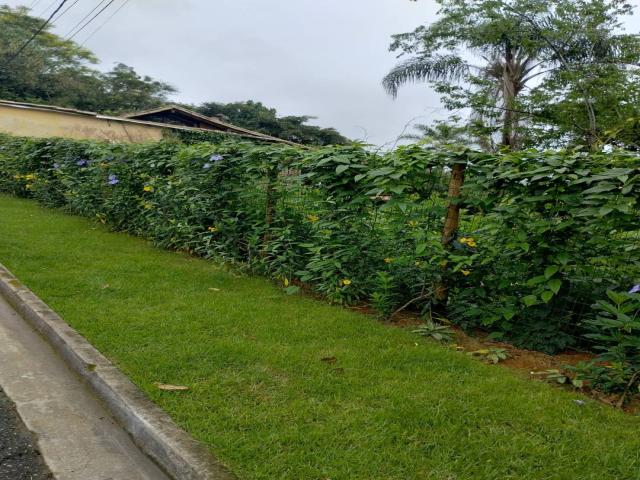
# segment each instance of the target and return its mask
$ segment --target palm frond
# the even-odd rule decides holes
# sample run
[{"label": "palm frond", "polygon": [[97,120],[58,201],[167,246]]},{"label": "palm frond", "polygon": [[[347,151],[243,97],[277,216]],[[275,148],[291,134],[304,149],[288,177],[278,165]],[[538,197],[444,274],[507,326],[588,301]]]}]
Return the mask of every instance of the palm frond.
[{"label": "palm frond", "polygon": [[438,56],[420,57],[415,57],[407,60],[395,66],[383,79],[383,86],[387,92],[395,98],[397,95],[399,87],[409,82],[428,81],[438,81],[443,80],[456,81],[469,71],[469,66],[460,57],[452,55],[436,55]]}]

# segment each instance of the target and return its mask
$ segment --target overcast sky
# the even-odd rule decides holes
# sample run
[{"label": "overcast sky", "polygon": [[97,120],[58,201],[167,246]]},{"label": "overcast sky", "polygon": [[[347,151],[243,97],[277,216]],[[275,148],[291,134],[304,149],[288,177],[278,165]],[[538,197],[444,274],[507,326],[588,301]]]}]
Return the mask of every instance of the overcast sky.
[{"label": "overcast sky", "polygon": [[[350,138],[365,139],[376,146],[394,141],[412,119],[421,123],[446,116],[440,105],[437,95],[424,85],[412,85],[401,89],[398,99],[393,100],[381,88],[381,79],[396,62],[395,54],[388,52],[391,34],[412,31],[418,25],[435,20],[436,4],[433,0],[272,0],[115,0],[110,8],[74,39],[81,43],[119,7],[126,2],[122,10],[87,41],[85,46],[93,50],[102,61],[101,68],[108,69],[117,61],[133,66],[139,72],[171,83],[180,90],[174,100],[191,103],[210,101],[227,102],[252,99],[276,108],[280,115],[317,115],[316,125],[334,127]],[[64,35],[101,0],[77,0],[76,4],[56,24],[55,31]],[[34,4],[33,14],[47,16],[61,0],[0,0],[12,6]],[[630,30],[637,32],[640,23],[637,15],[629,24]]]}]

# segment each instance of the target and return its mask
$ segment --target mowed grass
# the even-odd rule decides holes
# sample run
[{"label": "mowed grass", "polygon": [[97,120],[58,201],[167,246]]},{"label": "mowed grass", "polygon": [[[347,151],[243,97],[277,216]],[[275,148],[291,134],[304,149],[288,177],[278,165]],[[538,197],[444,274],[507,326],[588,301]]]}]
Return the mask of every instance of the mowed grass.
[{"label": "mowed grass", "polygon": [[[287,296],[268,281],[228,272],[211,262],[157,249],[144,240],[112,232],[87,220],[44,209],[33,202],[0,196],[0,260],[127,374],[183,427],[205,444],[242,479],[465,479],[482,480],[511,479],[640,479],[640,420],[575,394],[520,377],[508,370],[483,364],[403,330],[387,327],[374,319],[302,296]],[[162,392],[153,382],[190,386],[188,392]],[[585,400],[585,406],[576,405],[575,398]],[[335,356],[335,363],[321,360]]]}]

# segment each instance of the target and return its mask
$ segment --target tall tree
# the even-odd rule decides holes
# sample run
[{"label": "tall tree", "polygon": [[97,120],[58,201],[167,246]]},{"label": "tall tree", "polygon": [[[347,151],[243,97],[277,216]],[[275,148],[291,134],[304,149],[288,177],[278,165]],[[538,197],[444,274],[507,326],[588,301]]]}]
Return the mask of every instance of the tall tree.
[{"label": "tall tree", "polygon": [[[616,34],[618,16],[631,13],[631,7],[622,0],[560,0],[553,2],[538,0],[436,0],[440,4],[439,19],[431,25],[418,27],[415,31],[394,36],[390,49],[411,57],[397,65],[385,78],[383,84],[389,93],[396,96],[400,86],[410,81],[428,81],[443,95],[444,105],[451,109],[473,108],[476,117],[500,134],[499,145],[518,149],[523,143],[520,133],[521,122],[536,113],[522,110],[522,95],[536,77],[542,80],[549,78],[556,72],[572,72],[579,63],[583,68],[602,62],[606,54],[608,65],[624,65],[634,58],[634,37]],[[589,128],[593,127],[595,114],[593,106],[584,88],[584,82],[576,72],[575,89],[581,90],[583,109],[589,120]],[[586,144],[593,144],[593,138],[585,135]]]},{"label": "tall tree", "polygon": [[0,98],[19,101],[47,103],[87,110],[117,112],[148,108],[162,104],[175,89],[167,84],[136,73],[133,68],[118,63],[110,72],[103,73],[94,68],[98,60],[90,51],[51,32],[52,25],[48,25],[42,32],[38,34],[24,51],[16,55],[20,48],[43,23],[43,19],[29,15],[29,10],[23,7],[13,9],[7,6],[0,6]]},{"label": "tall tree", "polygon": [[0,98],[15,100],[54,102],[61,97],[65,97],[68,103],[74,104],[79,101],[76,91],[81,90],[83,84],[95,81],[95,73],[89,66],[98,61],[90,51],[82,48],[73,42],[64,40],[49,31],[50,27],[35,37],[29,46],[19,55],[15,56],[20,48],[42,24],[43,20],[29,15],[27,9],[22,7],[12,9],[7,6],[0,6]]},{"label": "tall tree", "polygon": [[638,81],[640,72],[640,35],[624,33],[619,19],[623,15],[632,14],[631,6],[623,1],[580,0],[563,3],[542,18],[524,17],[540,34],[547,45],[546,63],[554,68],[548,68],[540,83],[533,87],[521,105],[531,113],[530,128],[532,140],[552,146],[564,144],[597,147],[605,142],[629,146],[638,144],[638,139],[629,137],[629,128],[640,116],[640,110]]},{"label": "tall tree", "polygon": [[167,102],[169,95],[177,91],[174,87],[164,82],[159,81],[147,76],[140,76],[134,68],[118,62],[111,71],[101,75],[103,92],[103,102],[102,109],[107,111],[116,112],[143,110],[157,106]]}]

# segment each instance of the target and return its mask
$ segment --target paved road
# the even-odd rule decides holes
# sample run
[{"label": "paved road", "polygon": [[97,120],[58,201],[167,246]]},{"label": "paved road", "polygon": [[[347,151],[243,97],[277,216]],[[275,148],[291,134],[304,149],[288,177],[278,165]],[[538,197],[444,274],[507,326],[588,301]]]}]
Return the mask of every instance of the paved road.
[{"label": "paved road", "polygon": [[35,436],[27,430],[17,413],[13,404],[0,388],[0,480],[48,480],[53,478],[35,445]]},{"label": "paved road", "polygon": [[[137,448],[129,436],[112,418],[102,404],[85,385],[66,365],[51,347],[0,296],[0,386],[13,402],[26,427],[37,435],[37,447],[49,468],[57,480],[167,480],[166,476]],[[4,477],[0,476],[0,480],[22,480],[22,477]],[[38,479],[47,477],[28,476],[24,479]]]}]

